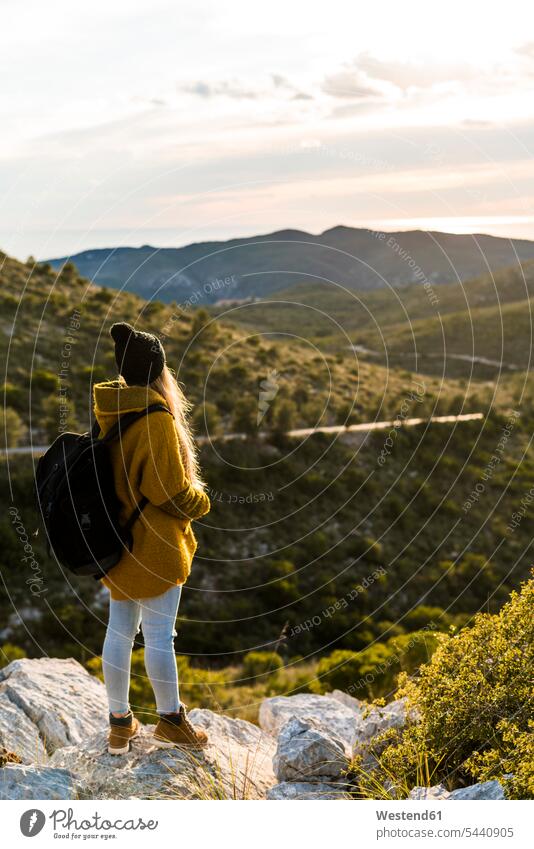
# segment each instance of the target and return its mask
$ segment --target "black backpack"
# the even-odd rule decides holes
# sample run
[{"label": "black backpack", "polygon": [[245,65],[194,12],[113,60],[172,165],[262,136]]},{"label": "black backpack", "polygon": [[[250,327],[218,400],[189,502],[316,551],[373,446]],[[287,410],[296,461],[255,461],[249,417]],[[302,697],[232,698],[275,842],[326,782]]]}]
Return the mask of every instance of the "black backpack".
[{"label": "black backpack", "polygon": [[100,429],[97,422],[91,431],[82,435],[66,432],[57,438],[38,462],[35,478],[37,503],[47,537],[48,553],[53,553],[59,564],[79,576],[92,576],[96,579],[103,577],[120,559],[126,546],[131,551],[132,539],[132,527],[149,500],[143,496],[124,525],[119,524],[120,503],[116,494],[112,467],[108,450],[109,443],[123,435],[129,426],[146,415],[158,411],[171,412],[164,404],[152,404],[142,411],[123,414],[101,440],[97,438]]}]

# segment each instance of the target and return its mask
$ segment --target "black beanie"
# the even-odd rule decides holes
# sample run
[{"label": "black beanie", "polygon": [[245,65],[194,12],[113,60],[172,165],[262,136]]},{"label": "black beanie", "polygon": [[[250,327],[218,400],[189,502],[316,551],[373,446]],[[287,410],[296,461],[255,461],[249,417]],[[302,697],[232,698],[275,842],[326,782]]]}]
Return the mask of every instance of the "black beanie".
[{"label": "black beanie", "polygon": [[119,374],[122,375],[128,385],[147,385],[159,377],[165,365],[165,352],[159,339],[154,335],[136,330],[126,323],[114,323],[111,328],[110,333],[115,343],[115,356]]}]

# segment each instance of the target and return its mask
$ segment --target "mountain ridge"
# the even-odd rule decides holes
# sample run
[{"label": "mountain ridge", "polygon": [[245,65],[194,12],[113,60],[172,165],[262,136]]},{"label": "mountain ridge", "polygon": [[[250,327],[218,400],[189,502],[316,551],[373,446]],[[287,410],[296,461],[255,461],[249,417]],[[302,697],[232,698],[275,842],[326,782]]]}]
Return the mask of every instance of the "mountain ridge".
[{"label": "mountain ridge", "polygon": [[[196,303],[212,303],[227,299],[241,300],[262,298],[287,287],[297,278],[302,282],[322,280],[337,283],[356,291],[371,291],[389,286],[400,288],[425,279],[434,285],[462,281],[534,258],[534,241],[478,234],[454,234],[437,231],[409,230],[388,232],[337,225],[316,235],[302,230],[287,228],[256,236],[196,242],[179,247],[159,247],[147,245],[138,248],[126,246],[90,249],[73,255],[47,260],[53,268],[59,269],[67,262],[75,263],[81,275],[98,284],[114,288],[124,288],[149,300],[157,297],[165,302],[182,301],[196,292]],[[211,285],[216,279],[224,284],[216,288]]]}]

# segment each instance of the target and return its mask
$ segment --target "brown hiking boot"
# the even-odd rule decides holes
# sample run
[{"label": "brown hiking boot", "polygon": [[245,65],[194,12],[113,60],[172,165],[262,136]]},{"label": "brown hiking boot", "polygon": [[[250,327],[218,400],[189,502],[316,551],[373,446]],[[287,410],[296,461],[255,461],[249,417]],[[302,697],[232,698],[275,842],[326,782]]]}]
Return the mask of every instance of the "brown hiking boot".
[{"label": "brown hiking boot", "polygon": [[110,714],[110,730],[108,744],[108,753],[114,755],[119,755],[126,754],[131,750],[130,742],[138,735],[140,728],[140,724],[131,711],[123,717],[116,717]]},{"label": "brown hiking boot", "polygon": [[154,736],[154,740],[157,746],[161,748],[169,748],[181,746],[197,749],[203,749],[208,743],[208,739],[207,734],[203,730],[195,728],[190,722],[186,713],[185,707],[182,703],[179,714],[166,714],[161,716],[155,729]]}]

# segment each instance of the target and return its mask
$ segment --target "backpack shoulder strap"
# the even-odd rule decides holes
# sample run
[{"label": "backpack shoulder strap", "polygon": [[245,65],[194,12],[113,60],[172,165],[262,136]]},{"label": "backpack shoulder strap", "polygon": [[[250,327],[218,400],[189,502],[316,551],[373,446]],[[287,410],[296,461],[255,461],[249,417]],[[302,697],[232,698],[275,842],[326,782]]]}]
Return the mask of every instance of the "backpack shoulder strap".
[{"label": "backpack shoulder strap", "polygon": [[126,413],[119,417],[115,423],[101,440],[103,442],[110,442],[117,438],[122,436],[131,425],[142,418],[154,412],[166,412],[172,416],[170,409],[165,404],[155,403],[140,411],[134,411]]}]

